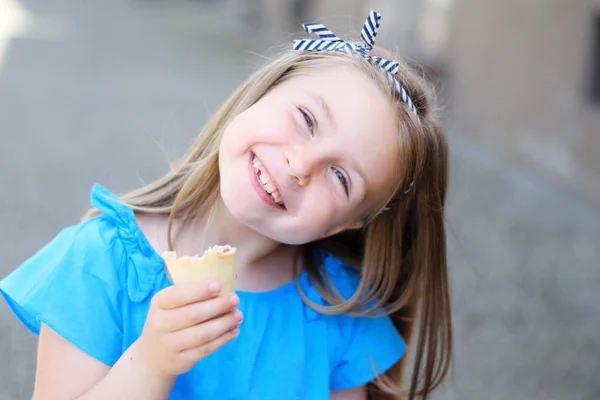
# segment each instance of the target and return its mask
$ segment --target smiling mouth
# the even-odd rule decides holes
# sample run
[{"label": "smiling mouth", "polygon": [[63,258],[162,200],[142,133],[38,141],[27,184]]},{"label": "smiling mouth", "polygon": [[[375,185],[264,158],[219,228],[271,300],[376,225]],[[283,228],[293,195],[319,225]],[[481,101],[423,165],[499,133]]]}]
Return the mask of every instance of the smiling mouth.
[{"label": "smiling mouth", "polygon": [[265,168],[254,153],[252,156],[252,164],[257,177],[260,184],[262,188],[270,197],[276,204],[285,209],[281,194],[275,185],[272,181]]}]

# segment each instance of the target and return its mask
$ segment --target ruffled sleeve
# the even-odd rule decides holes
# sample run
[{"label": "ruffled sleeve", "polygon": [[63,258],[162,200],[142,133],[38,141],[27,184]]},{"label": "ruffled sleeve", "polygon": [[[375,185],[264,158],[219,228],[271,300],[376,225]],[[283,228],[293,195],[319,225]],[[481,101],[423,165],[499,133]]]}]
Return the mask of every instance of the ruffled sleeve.
[{"label": "ruffled sleeve", "polygon": [[118,236],[124,247],[126,260],[123,267],[127,269],[127,294],[132,302],[142,302],[153,292],[157,277],[164,269],[164,262],[151,246],[136,221],[134,212],[129,208],[115,195],[100,185],[95,185],[92,191],[91,198],[91,205],[104,213],[102,217],[115,227]]},{"label": "ruffled sleeve", "polygon": [[[42,323],[48,326],[64,338],[86,353],[111,367],[119,358],[122,350],[123,334],[122,310],[125,299],[133,294],[136,299],[144,297],[147,286],[151,285],[151,273],[138,274],[132,261],[142,262],[142,249],[133,245],[133,238],[127,217],[109,193],[97,186],[92,193],[92,203],[106,214],[61,231],[54,239],[7,277],[0,282],[0,291],[15,314],[33,333],[38,334]],[[108,208],[107,203],[113,203],[113,209]]]},{"label": "ruffled sleeve", "polygon": [[[389,317],[353,317],[344,315],[330,320],[330,333],[336,340],[336,349],[330,376],[330,390],[345,390],[360,386],[372,381],[399,361],[406,351],[406,344]],[[354,294],[358,286],[360,278],[359,273],[349,267],[331,254],[323,252],[322,258],[336,288],[346,299]]]}]

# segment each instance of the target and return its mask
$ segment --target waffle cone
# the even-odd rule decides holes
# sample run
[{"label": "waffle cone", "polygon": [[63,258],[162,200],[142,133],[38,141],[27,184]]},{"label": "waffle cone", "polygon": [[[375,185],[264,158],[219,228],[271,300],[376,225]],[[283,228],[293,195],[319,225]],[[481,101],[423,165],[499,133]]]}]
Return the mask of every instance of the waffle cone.
[{"label": "waffle cone", "polygon": [[223,246],[215,246],[208,249],[201,257],[195,256],[194,257],[184,256],[178,258],[175,251],[166,251],[162,255],[173,283],[188,283],[205,282],[211,280],[215,280],[220,283],[222,292],[234,292],[235,288],[235,257],[236,249],[227,245]]}]

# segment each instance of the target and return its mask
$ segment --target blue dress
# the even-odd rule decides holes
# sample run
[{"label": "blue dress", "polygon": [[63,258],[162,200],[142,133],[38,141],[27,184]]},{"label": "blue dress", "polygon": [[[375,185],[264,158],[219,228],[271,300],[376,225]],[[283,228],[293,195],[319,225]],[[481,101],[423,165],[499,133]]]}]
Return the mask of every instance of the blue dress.
[{"label": "blue dress", "polygon": [[[96,184],[91,193],[91,204],[104,213],[100,216],[63,230],[48,244],[0,283],[0,291],[15,314],[33,333],[39,334],[40,324],[44,323],[81,350],[111,367],[132,343],[141,335],[151,298],[160,290],[170,285],[162,259],[153,249],[137,224],[133,213],[115,195]],[[329,399],[330,390],[350,389],[367,383],[398,361],[405,353],[406,345],[388,317],[369,318],[340,315],[328,316],[317,313],[304,304],[296,288],[294,281],[278,289],[260,293],[238,291],[244,320],[237,338],[198,363],[190,372],[179,376],[169,400],[206,399],[303,399],[312,400]],[[325,253],[324,263],[336,287],[345,296],[351,295],[357,287],[359,275],[330,254]],[[320,304],[326,304],[304,274],[300,278],[300,284],[311,299]]]}]

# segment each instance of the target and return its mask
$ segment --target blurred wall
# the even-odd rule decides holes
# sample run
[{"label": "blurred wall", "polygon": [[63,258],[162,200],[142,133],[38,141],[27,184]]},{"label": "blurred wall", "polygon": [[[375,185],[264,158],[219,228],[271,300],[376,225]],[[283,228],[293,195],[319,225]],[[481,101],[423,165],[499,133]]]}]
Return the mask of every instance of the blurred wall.
[{"label": "blurred wall", "polygon": [[[490,139],[493,145],[505,148],[522,159],[538,166],[544,171],[600,198],[600,180],[596,177],[600,170],[600,158],[593,156],[600,151],[600,104],[590,101],[595,24],[600,15],[600,0],[509,0],[499,1],[457,0],[453,8],[447,53],[450,68],[451,114],[455,129],[465,133]],[[595,52],[599,51],[600,44],[595,44]]]},{"label": "blurred wall", "polygon": [[378,34],[377,43],[395,49],[406,51],[414,41],[414,33],[419,20],[419,15],[424,6],[432,0],[403,0],[329,0],[325,1],[311,0],[227,0],[220,4],[226,15],[238,19],[236,25],[241,29],[245,29],[247,34],[255,36],[266,35],[277,38],[276,42],[283,42],[292,33],[303,33],[302,23],[318,22],[324,24],[335,33],[343,37],[349,37],[354,40],[360,41],[360,31],[368,13],[372,9],[382,14],[382,28]]}]

